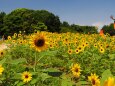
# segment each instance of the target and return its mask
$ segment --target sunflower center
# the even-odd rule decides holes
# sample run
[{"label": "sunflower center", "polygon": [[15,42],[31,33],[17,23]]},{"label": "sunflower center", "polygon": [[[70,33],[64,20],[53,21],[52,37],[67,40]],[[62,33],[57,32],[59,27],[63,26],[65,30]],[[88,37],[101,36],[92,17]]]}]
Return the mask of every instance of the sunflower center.
[{"label": "sunflower center", "polygon": [[75,72],[78,72],[78,68],[77,69],[76,67]]},{"label": "sunflower center", "polygon": [[103,49],[100,50],[103,51]]},{"label": "sunflower center", "polygon": [[95,85],[96,83],[94,79],[92,79],[92,84]]},{"label": "sunflower center", "polygon": [[40,40],[36,40],[35,43],[36,46],[41,47],[45,44],[45,40],[43,39],[38,39]]},{"label": "sunflower center", "polygon": [[79,50],[81,50],[81,47],[79,47]]},{"label": "sunflower center", "polygon": [[3,52],[1,52],[1,55],[3,55]]},{"label": "sunflower center", "polygon": [[78,50],[75,51],[78,52]]},{"label": "sunflower center", "polygon": [[28,78],[30,76],[26,75],[25,74],[25,78]]},{"label": "sunflower center", "polygon": [[69,54],[70,53],[73,51],[69,50]]}]

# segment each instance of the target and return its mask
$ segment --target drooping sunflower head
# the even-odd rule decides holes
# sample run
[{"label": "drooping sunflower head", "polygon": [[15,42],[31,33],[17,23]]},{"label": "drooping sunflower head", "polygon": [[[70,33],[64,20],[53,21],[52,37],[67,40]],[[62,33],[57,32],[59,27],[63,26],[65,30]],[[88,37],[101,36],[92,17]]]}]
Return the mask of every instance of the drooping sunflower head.
[{"label": "drooping sunflower head", "polygon": [[41,51],[45,50],[46,49],[48,44],[47,40],[43,34],[38,34],[34,35],[34,36],[31,41],[30,44],[31,42],[31,47],[35,48],[36,50],[40,52]]}]

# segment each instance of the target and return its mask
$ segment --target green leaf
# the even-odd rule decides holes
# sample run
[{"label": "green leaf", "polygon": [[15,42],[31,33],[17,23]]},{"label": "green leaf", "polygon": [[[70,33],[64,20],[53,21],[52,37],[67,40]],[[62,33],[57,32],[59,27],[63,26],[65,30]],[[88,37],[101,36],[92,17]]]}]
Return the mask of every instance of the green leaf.
[{"label": "green leaf", "polygon": [[40,55],[40,57],[49,56],[55,56],[57,52],[57,50],[55,51],[48,51],[42,52],[38,55]]},{"label": "green leaf", "polygon": [[20,81],[17,81],[13,84],[16,86],[19,82]]},{"label": "green leaf", "polygon": [[4,62],[5,64],[6,58],[5,58],[1,60],[0,62],[1,66]]},{"label": "green leaf", "polygon": [[66,54],[61,55],[64,57],[68,57],[68,55]]},{"label": "green leaf", "polygon": [[11,64],[15,64],[16,65],[20,63],[26,62],[26,59],[24,58],[20,58],[15,60],[10,61]]},{"label": "green leaf", "polygon": [[21,73],[17,73],[13,75],[15,76],[13,77],[11,78],[13,79],[21,79]]},{"label": "green leaf", "polygon": [[59,70],[55,68],[48,68],[41,71],[45,72],[59,72]]},{"label": "green leaf", "polygon": [[115,54],[110,54],[108,55],[110,59],[115,59]]},{"label": "green leaf", "polygon": [[72,82],[67,79],[62,79],[61,86],[73,86],[73,82]]},{"label": "green leaf", "polygon": [[29,83],[34,84],[37,82],[37,79],[31,79],[33,80]]},{"label": "green leaf", "polygon": [[101,86],[103,85],[104,81],[108,79],[108,78],[113,76],[111,73],[110,69],[105,70],[102,74],[102,77],[100,81],[101,81]]},{"label": "green leaf", "polygon": [[2,80],[0,80],[0,83],[2,83]]},{"label": "green leaf", "polygon": [[16,85],[19,86],[24,86],[25,83],[24,82],[20,82]]},{"label": "green leaf", "polygon": [[89,82],[85,81],[78,81],[80,82],[76,83],[76,86],[80,86],[85,85],[83,86],[90,85]]},{"label": "green leaf", "polygon": [[42,81],[47,80],[45,79],[52,77],[48,75],[49,74],[43,73],[41,75],[41,79]]}]

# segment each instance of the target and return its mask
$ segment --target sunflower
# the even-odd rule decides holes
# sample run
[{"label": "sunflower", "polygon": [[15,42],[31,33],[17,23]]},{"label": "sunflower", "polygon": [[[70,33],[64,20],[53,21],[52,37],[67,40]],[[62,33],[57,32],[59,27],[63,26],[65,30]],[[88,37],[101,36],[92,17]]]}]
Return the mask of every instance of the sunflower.
[{"label": "sunflower", "polygon": [[97,48],[98,47],[97,44],[94,44],[94,47]]},{"label": "sunflower", "polygon": [[17,33],[14,33],[15,38],[17,35]]},{"label": "sunflower", "polygon": [[48,42],[46,40],[45,36],[42,34],[38,34],[34,35],[34,36],[31,40],[30,45],[31,43],[31,47],[35,48],[36,50],[40,52],[41,51],[45,50],[47,48]]},{"label": "sunflower", "polygon": [[72,49],[68,49],[68,54],[72,54]]},{"label": "sunflower", "polygon": [[11,36],[8,36],[7,39],[10,40],[11,40]]},{"label": "sunflower", "polygon": [[74,77],[79,77],[81,73],[81,69],[79,63],[78,65],[77,63],[73,65],[71,69],[72,73],[73,73]]},{"label": "sunflower", "polygon": [[78,46],[78,48],[77,48],[79,51],[80,52],[84,50],[84,47],[82,46]]},{"label": "sunflower", "polygon": [[99,53],[104,53],[105,51],[105,49],[101,47],[100,47],[99,51],[101,52]]},{"label": "sunflower", "polygon": [[96,74],[92,74],[91,72],[91,76],[88,76],[88,80],[91,82],[92,86],[100,86],[100,81],[97,75]]},{"label": "sunflower", "polygon": [[3,65],[0,65],[0,75],[2,75],[2,73],[4,70],[5,69],[1,66]]},{"label": "sunflower", "polygon": [[17,33],[14,33],[13,38],[16,38],[17,37]]},{"label": "sunflower", "polygon": [[85,45],[88,46],[90,44],[87,42],[85,42]]},{"label": "sunflower", "polygon": [[0,57],[4,55],[4,51],[2,50],[0,50]]},{"label": "sunflower", "polygon": [[18,34],[18,37],[21,37],[22,35],[23,34]]},{"label": "sunflower", "polygon": [[18,40],[20,41],[17,43],[22,44],[25,42],[23,40]]},{"label": "sunflower", "polygon": [[16,43],[16,41],[14,40],[12,40],[12,43]]},{"label": "sunflower", "polygon": [[108,80],[105,81],[103,86],[115,86],[115,79],[113,77],[109,77]]},{"label": "sunflower", "polygon": [[23,82],[27,82],[31,81],[32,77],[32,74],[29,72],[26,71],[21,74],[22,76],[22,78]]},{"label": "sunflower", "polygon": [[80,52],[79,49],[76,49],[75,52],[77,54]]}]

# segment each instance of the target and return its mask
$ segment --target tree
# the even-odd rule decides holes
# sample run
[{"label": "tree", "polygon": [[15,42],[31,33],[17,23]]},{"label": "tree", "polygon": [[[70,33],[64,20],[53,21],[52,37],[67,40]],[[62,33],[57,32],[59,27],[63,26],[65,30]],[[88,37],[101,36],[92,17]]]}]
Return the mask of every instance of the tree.
[{"label": "tree", "polygon": [[4,21],[4,28],[3,28],[6,35],[12,35],[14,33],[18,33],[20,31],[25,31],[26,33],[27,34],[31,33],[38,29],[41,30],[45,30],[53,32],[59,32],[60,30],[60,22],[59,17],[54,15],[54,14],[49,12],[45,10],[34,10],[23,8],[19,8],[12,11],[12,12],[5,16]]},{"label": "tree", "polygon": [[64,22],[60,25],[64,27],[69,27],[70,26],[68,22],[67,21],[62,21]]},{"label": "tree", "polygon": [[2,36],[4,32],[3,33],[4,22],[5,21],[3,21],[6,14],[5,12],[0,12],[0,36]]},{"label": "tree", "polygon": [[112,36],[115,35],[115,31],[113,23],[109,24],[111,25],[104,25],[102,28],[102,29],[104,32],[104,34],[108,33]]}]

